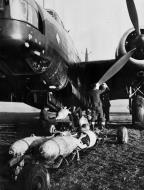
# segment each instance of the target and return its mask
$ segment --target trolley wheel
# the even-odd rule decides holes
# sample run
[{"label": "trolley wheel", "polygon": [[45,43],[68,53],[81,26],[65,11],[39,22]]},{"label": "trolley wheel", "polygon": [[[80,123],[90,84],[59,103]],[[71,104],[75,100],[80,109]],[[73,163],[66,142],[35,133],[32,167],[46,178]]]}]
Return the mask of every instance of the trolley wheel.
[{"label": "trolley wheel", "polygon": [[128,129],[125,127],[119,127],[117,131],[117,142],[121,144],[125,144],[128,143],[128,137],[129,139],[128,134]]},{"label": "trolley wheel", "polygon": [[32,166],[28,173],[26,178],[25,179],[25,188],[23,189],[28,190],[49,190],[50,188],[50,176],[46,168],[41,164],[34,164],[36,165],[32,165]]}]

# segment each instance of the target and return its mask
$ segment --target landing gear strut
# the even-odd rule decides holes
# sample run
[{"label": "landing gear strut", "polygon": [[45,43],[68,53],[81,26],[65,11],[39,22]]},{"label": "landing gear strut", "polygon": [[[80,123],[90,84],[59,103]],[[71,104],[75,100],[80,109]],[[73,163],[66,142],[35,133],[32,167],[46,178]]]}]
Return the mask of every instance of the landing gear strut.
[{"label": "landing gear strut", "polygon": [[144,123],[144,101],[143,84],[143,83],[136,86],[132,89],[132,87],[130,87],[129,94],[129,104],[130,112],[132,115],[132,124],[135,125],[142,126]]},{"label": "landing gear strut", "polygon": [[132,123],[135,125],[140,125],[144,124],[144,97],[140,96],[141,95],[137,95],[133,98],[132,105]]}]

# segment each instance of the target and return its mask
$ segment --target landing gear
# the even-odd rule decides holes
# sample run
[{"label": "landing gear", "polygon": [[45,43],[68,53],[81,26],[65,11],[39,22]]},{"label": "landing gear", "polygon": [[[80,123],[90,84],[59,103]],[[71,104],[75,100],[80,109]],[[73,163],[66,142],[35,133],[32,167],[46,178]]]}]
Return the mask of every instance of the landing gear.
[{"label": "landing gear", "polygon": [[144,124],[144,98],[142,96],[138,95],[134,97],[132,103],[132,123],[135,125],[140,125]]},{"label": "landing gear", "polygon": [[129,106],[130,114],[132,114],[132,124],[134,125],[143,126],[144,122],[144,92],[143,94],[144,90],[144,87],[143,82],[139,82],[139,84],[137,81],[137,83],[133,85],[133,89],[132,87],[130,87],[129,92]]}]

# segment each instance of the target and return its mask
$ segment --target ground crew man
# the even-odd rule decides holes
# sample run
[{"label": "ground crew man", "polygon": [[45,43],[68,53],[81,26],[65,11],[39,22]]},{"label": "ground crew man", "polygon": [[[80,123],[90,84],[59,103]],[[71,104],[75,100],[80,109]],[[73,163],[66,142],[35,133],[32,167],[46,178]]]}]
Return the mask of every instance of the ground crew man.
[{"label": "ground crew man", "polygon": [[106,90],[101,88],[99,83],[96,83],[91,91],[90,95],[91,93],[92,103],[92,125],[94,130],[94,126],[97,120],[97,122],[98,126],[101,130],[104,125],[105,127],[105,120],[102,107],[102,103],[100,97],[100,95]]},{"label": "ground crew man", "polygon": [[109,95],[110,91],[109,88],[106,83],[103,83],[101,86],[102,89],[105,89],[105,91],[101,94],[100,99],[101,97],[103,111],[106,122],[109,122],[109,112],[111,104],[110,103]]}]

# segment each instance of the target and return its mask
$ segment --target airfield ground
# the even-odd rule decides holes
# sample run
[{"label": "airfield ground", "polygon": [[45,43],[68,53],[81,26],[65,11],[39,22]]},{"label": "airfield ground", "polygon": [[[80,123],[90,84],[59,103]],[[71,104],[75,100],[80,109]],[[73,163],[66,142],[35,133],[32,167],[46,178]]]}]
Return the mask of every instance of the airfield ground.
[{"label": "airfield ground", "polygon": [[[103,144],[100,144],[87,151],[80,154],[81,160],[79,163],[73,162],[70,166],[66,167],[66,165],[59,169],[51,172],[51,180],[52,190],[144,190],[144,131],[136,129],[131,128],[131,117],[128,113],[127,104],[126,100],[121,102],[112,102],[111,115],[111,122],[109,126],[109,130],[111,133],[115,133],[118,126],[124,126],[128,127],[129,136],[129,140],[128,144],[124,145],[119,145],[115,143],[108,142]],[[4,141],[8,145],[11,138],[11,141],[15,140],[12,138],[14,133],[13,128],[15,126],[11,126],[11,134],[5,131],[5,135],[0,134],[0,149],[3,154],[4,152],[6,156],[7,149],[3,150],[4,146]],[[5,183],[6,190],[14,190],[15,186],[6,182]],[[1,153],[0,157],[1,163],[0,170],[0,174],[3,168],[2,162],[6,161]],[[4,182],[4,178],[0,177],[0,185]]]}]

